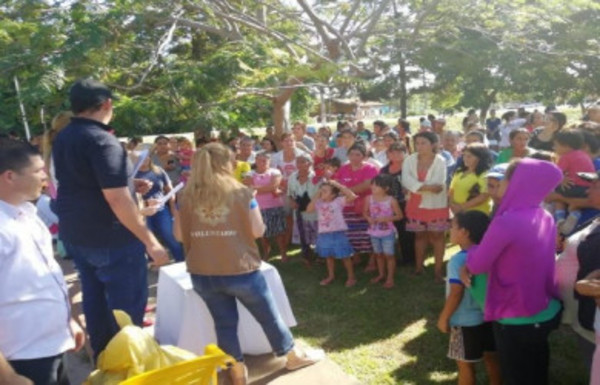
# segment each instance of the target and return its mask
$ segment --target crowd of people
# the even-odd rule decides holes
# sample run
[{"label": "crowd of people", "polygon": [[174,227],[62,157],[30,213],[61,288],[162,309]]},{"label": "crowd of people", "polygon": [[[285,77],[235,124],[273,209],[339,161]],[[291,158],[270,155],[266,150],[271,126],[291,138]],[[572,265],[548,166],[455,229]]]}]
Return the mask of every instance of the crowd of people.
[{"label": "crowd of people", "polygon": [[[259,242],[263,260],[270,259],[273,240],[284,263],[291,243],[300,246],[300,254],[307,265],[323,261],[327,270],[319,285],[326,286],[335,283],[335,260],[341,260],[346,272],[345,287],[357,285],[356,268],[366,256],[365,273],[374,272],[369,282],[393,289],[397,262],[414,265],[414,274],[422,274],[429,249],[433,255],[435,281],[447,283],[448,299],[438,321],[439,330],[450,333],[449,357],[458,361],[459,384],[475,384],[474,361],[485,360],[491,384],[548,384],[549,335],[563,319],[578,327],[572,316],[585,296],[572,300],[576,278],[597,277],[596,266],[579,269],[559,261],[558,266],[568,266],[569,275],[556,268],[555,258],[573,234],[588,233],[600,211],[595,182],[600,165],[600,106],[591,106],[584,120],[568,124],[566,116],[552,107],[543,112],[509,111],[497,118],[493,109],[483,126],[471,110],[463,122],[463,129],[447,130],[445,119],[423,118],[413,133],[408,122],[400,119],[394,128],[376,120],[369,131],[362,122],[340,122],[334,132],[324,126],[318,129],[296,121],[291,132],[277,138],[270,129],[261,141],[242,135],[223,141],[230,150],[233,168],[244,170],[236,174],[238,180],[254,192],[266,230]],[[462,250],[450,259],[447,273],[442,269],[448,232],[452,243],[458,244]],[[589,369],[593,369],[589,339],[580,343]],[[554,277],[562,275],[561,294]],[[197,144],[201,149],[207,141],[200,137]],[[177,160],[178,147],[171,150]]]},{"label": "crowd of people", "polygon": [[[483,126],[475,111],[469,111],[460,127],[448,127],[445,120],[431,115],[420,119],[419,128],[400,118],[395,126],[376,120],[370,129],[362,122],[339,121],[335,130],[311,127],[298,120],[289,132],[277,137],[272,127],[261,140],[242,134],[227,138],[197,136],[195,143],[184,137],[158,136],[150,146],[137,137],[121,144],[111,128],[113,94],[107,87],[90,79],[76,81],[70,92],[72,114],[63,115],[41,143],[41,154],[30,146],[14,139],[3,139],[0,148],[0,239],[0,256],[11,263],[0,265],[0,318],[0,352],[2,375],[30,377],[37,384],[55,384],[64,351],[83,344],[82,333],[75,321],[55,322],[52,343],[43,349],[27,346],[15,336],[36,336],[34,324],[23,324],[18,314],[46,312],[36,301],[70,306],[63,295],[64,280],[51,255],[51,240],[38,225],[31,241],[16,230],[37,221],[29,201],[37,200],[43,187],[59,219],[59,240],[76,265],[81,280],[86,328],[95,358],[118,330],[112,309],[126,310],[135,324],[142,325],[148,293],[146,255],[159,267],[172,259],[186,262],[196,292],[204,299],[215,321],[218,344],[239,362],[230,371],[235,384],[245,384],[247,375],[237,337],[236,298],[243,302],[263,327],[275,354],[286,357],[290,371],[319,361],[321,352],[299,349],[277,311],[259,269],[261,260],[270,260],[274,244],[283,263],[292,244],[298,245],[305,265],[325,264],[321,286],[336,284],[336,259],[345,266],[345,287],[357,286],[356,274],[370,274],[370,283],[394,289],[397,263],[414,266],[414,275],[422,275],[429,251],[433,255],[435,281],[447,284],[447,299],[438,319],[438,329],[450,335],[448,357],[457,361],[460,384],[475,384],[475,361],[484,360],[491,384],[548,384],[549,334],[563,321],[573,325],[593,381],[600,381],[600,351],[593,353],[600,338],[600,312],[595,305],[600,268],[594,242],[600,209],[600,105],[591,106],[582,122],[568,122],[566,115],[549,106],[545,111],[506,111],[499,119],[493,109]],[[33,280],[42,261],[51,279],[46,279],[47,297],[15,291],[16,280]],[[462,250],[451,257],[444,273],[447,234]],[[168,194],[179,182],[186,185],[178,195]],[[26,255],[39,261],[20,262]],[[364,258],[364,272],[355,271]]]}]

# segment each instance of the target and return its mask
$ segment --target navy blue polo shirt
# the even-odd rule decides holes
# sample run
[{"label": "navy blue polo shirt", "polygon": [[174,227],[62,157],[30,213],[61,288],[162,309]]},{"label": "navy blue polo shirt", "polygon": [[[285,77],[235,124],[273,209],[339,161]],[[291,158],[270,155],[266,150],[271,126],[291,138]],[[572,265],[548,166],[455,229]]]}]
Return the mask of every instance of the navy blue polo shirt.
[{"label": "navy blue polo shirt", "polygon": [[133,168],[125,150],[114,135],[109,132],[110,127],[94,120],[76,117],[57,136],[54,142],[52,154],[58,186],[56,208],[60,223],[60,237],[65,241],[78,246],[103,248],[122,246],[136,239],[134,235],[119,222],[103,195],[102,189],[128,187]]}]

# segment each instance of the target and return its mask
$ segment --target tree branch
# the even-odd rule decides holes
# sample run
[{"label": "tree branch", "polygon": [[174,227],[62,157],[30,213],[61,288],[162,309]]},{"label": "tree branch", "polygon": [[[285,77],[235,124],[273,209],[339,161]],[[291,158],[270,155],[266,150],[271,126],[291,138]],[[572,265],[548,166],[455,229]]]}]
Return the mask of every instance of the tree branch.
[{"label": "tree branch", "polygon": [[436,8],[440,1],[441,0],[435,0],[430,6],[425,9],[425,11],[420,14],[418,18],[412,33],[413,39],[418,36],[419,33],[421,28],[427,17],[432,10]]},{"label": "tree branch", "polygon": [[230,40],[241,40],[242,36],[239,32],[235,33],[233,31],[229,30],[220,29],[201,22],[194,21],[187,19],[181,19],[178,21],[180,25],[197,29],[211,33]]},{"label": "tree branch", "polygon": [[[319,58],[325,61],[332,62],[332,60],[313,49],[303,44],[299,43],[297,39],[293,39],[260,23],[258,20],[245,14],[238,13],[233,7],[227,11],[230,13],[226,13],[217,9],[211,8],[213,14],[224,20],[228,20],[234,23],[238,23],[259,32],[264,33],[283,44],[290,54],[297,59],[299,56],[295,50],[290,45],[294,45]],[[201,12],[207,12],[203,8],[195,4],[190,4],[191,7]]]},{"label": "tree branch", "polygon": [[340,54],[339,49],[336,42],[332,39],[323,26],[324,26],[325,22],[316,15],[312,9],[306,2],[305,0],[297,0],[298,3],[313,23],[318,34],[323,41],[329,53],[329,56],[334,60],[338,59]]},{"label": "tree branch", "polygon": [[361,0],[354,0],[352,7],[349,13],[340,28],[339,33],[343,36],[350,22],[355,16],[355,14],[357,10],[361,3]]},{"label": "tree branch", "polygon": [[134,90],[142,86],[147,77],[158,62],[163,51],[170,43],[172,41],[173,35],[177,25],[179,16],[181,17],[182,11],[177,11],[176,15],[174,16],[175,20],[167,32],[163,35],[159,41],[156,50],[152,54],[150,58],[150,63],[146,69],[142,74],[138,81],[135,85],[129,87],[121,86],[116,84],[112,85],[115,88],[123,90],[130,91]]},{"label": "tree branch", "polygon": [[[332,25],[316,15],[310,5],[304,0],[297,0],[301,7],[312,21],[317,31],[323,40],[325,45],[328,50],[331,59],[336,60],[340,57],[339,46],[340,42],[343,46],[350,60],[356,60],[356,56],[346,40]],[[327,31],[322,27],[326,27],[337,39],[332,39]]]},{"label": "tree branch", "polygon": [[365,28],[366,33],[362,39],[359,42],[357,46],[356,52],[360,53],[364,53],[364,49],[366,45],[367,41],[371,36],[371,34],[376,25],[379,21],[383,13],[389,4],[391,0],[383,0],[377,9],[372,13],[370,22]]},{"label": "tree branch", "polygon": [[[234,98],[234,100],[236,100],[242,97],[247,96],[257,96],[266,98],[271,101],[275,101],[275,96],[266,92],[262,92],[258,90],[239,90]],[[229,103],[233,100],[228,100]]]},{"label": "tree branch", "polygon": [[301,87],[293,87],[298,85],[305,86],[301,84],[302,80],[297,78],[293,78],[287,83],[291,83],[287,86],[280,87],[281,89],[278,95],[274,98],[273,102],[277,104],[283,104],[287,102],[291,97],[297,88]]},{"label": "tree branch", "polygon": [[302,83],[300,79],[295,78],[288,83],[292,83],[288,85],[269,87],[252,87],[240,88],[239,91],[250,92],[254,92],[261,91],[259,92],[272,91],[277,91],[286,90],[290,89],[293,90],[301,88],[314,87],[324,87],[328,85],[321,83]]}]

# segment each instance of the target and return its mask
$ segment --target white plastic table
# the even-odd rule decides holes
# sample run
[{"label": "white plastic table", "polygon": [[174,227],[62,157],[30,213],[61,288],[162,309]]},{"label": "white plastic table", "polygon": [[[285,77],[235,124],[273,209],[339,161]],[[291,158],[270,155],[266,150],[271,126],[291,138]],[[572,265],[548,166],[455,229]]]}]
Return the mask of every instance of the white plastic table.
[{"label": "white plastic table", "polygon": [[[203,300],[193,289],[190,276],[187,272],[185,262],[181,262],[167,266],[161,268],[159,273],[155,330],[155,338],[162,344],[175,345],[179,347],[201,355],[206,345],[212,343],[217,343],[213,320]],[[238,311],[239,315],[238,334],[243,354],[258,355],[268,353],[272,351],[265,334],[259,324],[244,306],[238,301]],[[263,262],[260,268],[272,293],[277,307],[284,321],[289,328],[297,325],[279,273],[272,265]]]}]

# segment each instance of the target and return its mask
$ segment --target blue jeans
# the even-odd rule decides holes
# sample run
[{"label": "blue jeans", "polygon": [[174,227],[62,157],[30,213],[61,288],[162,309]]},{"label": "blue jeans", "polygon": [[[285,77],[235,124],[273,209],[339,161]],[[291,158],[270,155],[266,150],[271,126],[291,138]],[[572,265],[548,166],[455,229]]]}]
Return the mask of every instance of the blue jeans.
[{"label": "blue jeans", "polygon": [[284,355],[294,347],[293,336],[281,317],[277,309],[271,292],[261,271],[257,271],[247,274],[227,276],[208,276],[192,274],[191,276],[194,289],[204,300],[213,318],[219,347],[238,361],[244,361],[237,333],[239,320],[236,299],[244,305],[259,323],[264,331],[274,352],[278,356]]},{"label": "blue jeans", "polygon": [[141,242],[135,241],[123,246],[110,248],[93,248],[74,245],[68,242],[64,242],[68,254],[72,256],[80,277],[83,299],[83,309],[86,321],[86,327],[95,357],[104,349],[112,337],[120,330],[113,315],[112,310],[123,310],[129,315],[135,325],[141,326],[148,297],[147,268],[147,261],[145,255],[145,248]]},{"label": "blue jeans", "polygon": [[182,262],[184,259],[184,254],[182,245],[175,238],[173,234],[173,218],[168,208],[164,207],[154,215],[147,218],[147,226],[152,232],[163,240],[173,256],[174,259],[178,262]]}]

